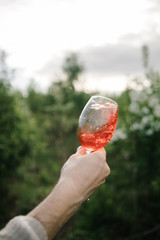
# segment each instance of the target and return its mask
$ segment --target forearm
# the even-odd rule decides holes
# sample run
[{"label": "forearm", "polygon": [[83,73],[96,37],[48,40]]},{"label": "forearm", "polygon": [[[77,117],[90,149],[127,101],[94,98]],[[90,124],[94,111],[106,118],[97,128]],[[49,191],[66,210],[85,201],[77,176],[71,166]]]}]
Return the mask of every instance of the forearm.
[{"label": "forearm", "polygon": [[97,189],[97,187],[104,183],[105,179],[109,174],[110,170],[106,162],[106,154],[104,148],[97,151],[89,154],[85,154],[86,151],[79,151],[75,154],[70,157],[61,170],[60,179],[55,187],[48,197],[32,211],[28,215],[33,217],[37,219],[44,227],[48,236],[48,239],[51,240],[56,234],[60,229],[75,212],[81,204],[83,202]]},{"label": "forearm", "polygon": [[61,228],[69,219],[75,212],[81,204],[85,199],[81,197],[80,196],[78,192],[76,190],[71,192],[68,190],[72,186],[69,186],[70,182],[66,182],[65,180],[60,180],[57,184],[53,190],[47,198],[28,214],[28,215],[33,217],[40,221],[43,225],[46,230],[48,237],[49,240],[52,239]]}]

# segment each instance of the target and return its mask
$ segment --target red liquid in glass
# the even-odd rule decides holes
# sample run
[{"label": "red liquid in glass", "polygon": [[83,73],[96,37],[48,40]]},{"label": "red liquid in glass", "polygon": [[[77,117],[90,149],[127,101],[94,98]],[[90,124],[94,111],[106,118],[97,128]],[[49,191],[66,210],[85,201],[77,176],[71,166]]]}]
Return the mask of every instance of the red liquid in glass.
[{"label": "red liquid in glass", "polygon": [[118,114],[118,107],[116,113],[112,113],[112,114],[107,124],[102,127],[102,128],[97,131],[93,133],[87,133],[87,129],[85,129],[85,133],[83,129],[84,128],[79,128],[78,131],[78,137],[82,147],[87,148],[85,149],[96,150],[102,147],[103,147],[108,144],[108,143],[111,139],[114,133],[116,126]]}]

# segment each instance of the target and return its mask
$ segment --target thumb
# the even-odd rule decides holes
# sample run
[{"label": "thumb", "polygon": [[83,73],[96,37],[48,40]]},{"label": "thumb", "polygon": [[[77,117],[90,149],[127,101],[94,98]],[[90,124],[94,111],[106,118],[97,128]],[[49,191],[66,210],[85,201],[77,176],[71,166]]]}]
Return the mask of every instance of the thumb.
[{"label": "thumb", "polygon": [[77,149],[77,150],[76,154],[80,156],[87,154],[86,151],[86,149],[81,146],[80,145]]}]

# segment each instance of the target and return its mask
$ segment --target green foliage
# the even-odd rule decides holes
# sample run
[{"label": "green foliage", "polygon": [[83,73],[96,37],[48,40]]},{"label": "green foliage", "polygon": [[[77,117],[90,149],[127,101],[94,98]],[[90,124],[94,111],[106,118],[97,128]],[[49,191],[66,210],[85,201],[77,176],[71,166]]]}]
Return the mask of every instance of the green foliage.
[{"label": "green foliage", "polygon": [[78,78],[79,74],[83,71],[83,66],[82,66],[79,64],[77,55],[74,53],[70,54],[70,55],[66,57],[65,62],[63,68],[65,75],[66,73],[67,79],[68,87],[74,88],[74,82],[79,79]]},{"label": "green foliage", "polygon": [[[0,109],[0,117],[1,115],[0,122],[0,152],[1,160],[0,173],[3,178],[1,178],[1,185],[2,187],[5,183],[6,181],[5,177],[14,175],[14,171],[20,163],[22,161],[22,157],[26,157],[25,156],[30,149],[31,146],[28,140],[29,137],[28,130],[24,125],[24,113],[21,112],[17,103],[17,98],[16,94],[12,94],[10,90],[10,86],[2,81],[0,81],[0,100],[1,104]],[[4,180],[4,184],[3,183]]]},{"label": "green foliage", "polygon": [[[9,218],[12,214],[12,210],[10,208],[14,207],[15,199],[14,184],[18,176],[18,170],[19,166],[25,162],[27,157],[29,158],[34,151],[33,146],[35,142],[34,134],[35,136],[34,122],[30,115],[29,111],[23,101],[23,97],[18,93],[13,93],[9,84],[3,80],[0,80],[0,142],[0,190],[3,197],[1,200],[1,216],[4,216],[5,211],[8,207]],[[10,206],[11,201],[13,205]]]},{"label": "green foliage", "polygon": [[[83,239],[90,240],[94,240],[149,239],[159,240],[159,228],[160,218],[158,213],[160,210],[160,136],[160,78],[159,73],[147,69],[148,65],[148,50],[145,46],[143,49],[146,75],[142,78],[138,78],[132,81],[130,88],[126,89],[120,96],[109,96],[119,103],[119,113],[117,129],[111,142],[106,146],[107,154],[107,161],[111,169],[111,174],[107,179],[105,184],[99,188],[91,198],[83,204],[77,213],[63,229],[56,238],[58,240],[79,240]],[[68,157],[75,152],[79,144],[77,137],[77,132],[78,118],[90,95],[76,90],[75,85],[78,80],[83,68],[79,63],[76,55],[72,54],[66,58],[63,66],[64,78],[55,80],[45,94],[38,92],[30,85],[27,97],[14,91],[8,83],[6,79],[0,80],[0,188],[3,198],[1,198],[1,224],[3,225],[13,216],[19,214],[25,214],[41,201],[52,189],[58,178],[61,167]]]}]

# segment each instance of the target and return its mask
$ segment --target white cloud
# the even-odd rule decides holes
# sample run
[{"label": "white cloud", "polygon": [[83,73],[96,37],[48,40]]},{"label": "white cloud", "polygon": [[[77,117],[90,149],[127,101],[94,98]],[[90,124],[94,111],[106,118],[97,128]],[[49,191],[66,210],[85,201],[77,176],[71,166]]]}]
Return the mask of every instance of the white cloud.
[{"label": "white cloud", "polygon": [[[157,49],[159,52],[158,41],[153,39],[156,35],[160,33],[160,23],[158,15],[153,12],[153,7],[159,2],[148,0],[137,0],[133,1],[123,0],[118,1],[114,0],[52,0],[0,0],[0,31],[1,35],[0,42],[0,47],[6,50],[9,54],[8,62],[11,66],[22,69],[21,76],[26,79],[33,76],[42,80],[46,78],[43,83],[47,84],[47,78],[53,75],[60,67],[62,59],[67,51],[78,51],[83,57],[87,70],[87,76],[97,74],[101,74],[101,80],[107,78],[104,74],[110,74],[116,80],[119,73],[120,78],[127,73],[141,71],[141,63],[140,48],[143,43],[148,43],[154,54],[152,56],[152,62],[156,65],[159,59]],[[154,41],[155,45],[151,45]],[[43,76],[40,76],[43,72]]]}]

